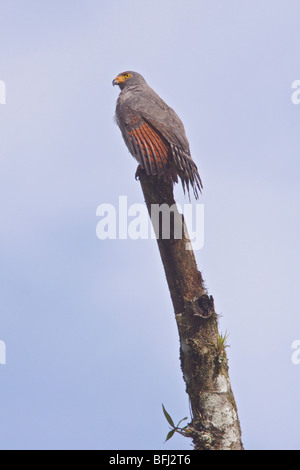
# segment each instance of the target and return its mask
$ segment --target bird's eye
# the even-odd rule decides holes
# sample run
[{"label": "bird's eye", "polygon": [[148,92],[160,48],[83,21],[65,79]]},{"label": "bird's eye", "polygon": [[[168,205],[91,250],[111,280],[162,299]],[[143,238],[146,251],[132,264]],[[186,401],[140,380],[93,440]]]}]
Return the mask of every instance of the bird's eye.
[{"label": "bird's eye", "polygon": [[126,73],[125,75],[124,73],[124,78],[127,79],[132,75],[128,73]]}]

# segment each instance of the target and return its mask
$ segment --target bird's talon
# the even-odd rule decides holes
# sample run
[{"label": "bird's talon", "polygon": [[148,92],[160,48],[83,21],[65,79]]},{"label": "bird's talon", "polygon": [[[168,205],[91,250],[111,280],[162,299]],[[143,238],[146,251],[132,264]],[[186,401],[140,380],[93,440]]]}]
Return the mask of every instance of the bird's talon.
[{"label": "bird's talon", "polygon": [[141,166],[139,165],[137,168],[135,175],[135,179],[138,180],[140,180],[140,174],[142,170]]}]

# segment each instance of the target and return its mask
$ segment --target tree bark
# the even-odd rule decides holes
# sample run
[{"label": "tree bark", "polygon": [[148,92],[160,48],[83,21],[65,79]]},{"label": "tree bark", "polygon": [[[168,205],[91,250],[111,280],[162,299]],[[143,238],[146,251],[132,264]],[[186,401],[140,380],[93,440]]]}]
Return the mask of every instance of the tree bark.
[{"label": "tree bark", "polygon": [[[152,219],[172,301],[180,339],[180,360],[187,393],[189,397],[192,413],[192,421],[189,426],[193,440],[195,450],[242,450],[241,431],[236,405],[232,391],[228,371],[228,363],[224,342],[218,333],[218,321],[214,306],[213,296],[209,296],[204,284],[201,273],[198,271],[194,254],[192,250],[187,248],[189,240],[183,217],[178,211],[175,202],[173,192],[173,183],[164,181],[163,177],[147,176],[143,170],[138,174],[150,217],[154,207],[160,206],[165,203],[175,211],[171,220],[170,236],[165,239],[160,219],[159,229]],[[178,223],[180,226],[181,238],[178,237]]]}]

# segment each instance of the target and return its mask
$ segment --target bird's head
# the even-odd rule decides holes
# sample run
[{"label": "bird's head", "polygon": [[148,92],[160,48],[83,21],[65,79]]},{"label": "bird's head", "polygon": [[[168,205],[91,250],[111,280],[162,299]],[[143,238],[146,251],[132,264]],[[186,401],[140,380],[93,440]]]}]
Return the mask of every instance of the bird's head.
[{"label": "bird's head", "polygon": [[119,86],[121,90],[125,88],[126,87],[138,85],[146,82],[145,81],[144,79],[139,73],[131,71],[121,72],[116,78],[115,77],[112,83],[113,85],[117,85]]}]

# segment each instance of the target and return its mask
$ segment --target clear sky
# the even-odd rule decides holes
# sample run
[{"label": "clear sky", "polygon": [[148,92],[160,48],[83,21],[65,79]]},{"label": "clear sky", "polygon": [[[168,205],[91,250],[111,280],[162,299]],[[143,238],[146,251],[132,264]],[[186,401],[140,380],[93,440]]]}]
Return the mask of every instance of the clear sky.
[{"label": "clear sky", "polygon": [[[161,402],[176,421],[190,414],[180,367],[178,336],[168,289],[155,240],[99,240],[96,235],[97,207],[103,203],[118,205],[119,196],[127,196],[129,205],[143,203],[141,188],[134,178],[136,163],[127,150],[113,118],[118,91],[111,83],[114,76],[126,69],[138,71],[183,120],[192,151],[204,184],[205,241],[203,249],[196,252],[197,262],[220,315],[220,330],[229,332],[229,360],[231,381],[238,408],[246,449],[299,449],[299,402],[300,366],[292,363],[292,343],[300,338],[299,304],[300,238],[299,132],[300,106],[292,103],[292,82],[300,79],[299,31],[300,2],[295,0],[142,0],[44,0],[2,0],[0,4],[0,78],[6,85],[6,104],[0,104],[0,339],[6,345],[6,365],[0,364],[0,445],[2,449],[191,449],[188,439],[178,436],[163,444],[169,427],[161,411]],[[186,202],[178,185],[175,192],[179,204]]]}]

